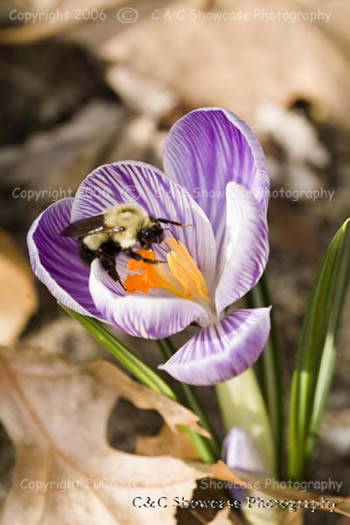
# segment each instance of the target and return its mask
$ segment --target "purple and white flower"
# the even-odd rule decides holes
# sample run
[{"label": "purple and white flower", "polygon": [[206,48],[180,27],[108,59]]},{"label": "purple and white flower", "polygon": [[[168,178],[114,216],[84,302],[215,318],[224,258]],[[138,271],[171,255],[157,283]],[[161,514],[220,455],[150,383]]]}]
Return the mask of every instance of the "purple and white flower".
[{"label": "purple and white flower", "polygon": [[[33,271],[59,302],[75,311],[113,325],[133,336],[160,339],[183,330],[192,322],[200,326],[198,332],[161,367],[180,381],[197,385],[211,385],[234,377],[253,365],[262,351],[269,334],[270,326],[269,308],[247,309],[227,312],[228,307],[244,296],[260,279],[267,261],[269,248],[267,218],[269,179],[261,146],[248,126],[229,111],[218,108],[205,108],[191,112],[178,121],[170,131],[164,150],[164,173],[152,166],[139,162],[125,161],[99,167],[82,182],[74,199],[67,198],[54,203],[35,220],[28,234],[28,245]],[[61,237],[60,232],[71,222],[100,214],[113,205],[135,201],[153,217],[162,217],[192,225],[186,228],[172,227],[173,234],[180,241],[179,250],[168,242],[172,250],[168,256],[169,266],[155,277],[171,284],[130,293],[109,277],[96,258],[89,268],[79,258],[76,239]],[[128,259],[118,255],[116,268],[124,280],[128,275]],[[149,265],[153,268],[166,265]]]}]

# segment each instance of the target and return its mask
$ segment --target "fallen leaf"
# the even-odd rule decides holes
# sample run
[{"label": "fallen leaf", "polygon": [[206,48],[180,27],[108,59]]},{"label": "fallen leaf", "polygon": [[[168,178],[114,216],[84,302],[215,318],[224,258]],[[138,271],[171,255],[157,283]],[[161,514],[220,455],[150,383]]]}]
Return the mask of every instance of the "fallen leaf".
[{"label": "fallen leaf", "polygon": [[237,522],[234,518],[230,519],[230,510],[228,509],[224,509],[220,511],[219,511],[215,517],[208,525],[229,525],[233,523],[238,525],[238,524],[242,522],[237,517]]},{"label": "fallen leaf", "polygon": [[[133,0],[127,8],[121,6],[121,0],[90,0],[82,5],[81,0],[64,1],[59,6],[61,12],[69,5],[69,20],[46,21],[0,31],[0,42],[13,43],[37,40],[65,31],[64,37],[79,42],[108,63],[107,78],[118,93],[120,86],[120,74],[116,75],[116,64],[129,75],[145,79],[145,86],[154,81],[164,88],[171,87],[174,94],[190,107],[201,105],[218,105],[231,108],[248,121],[253,123],[259,107],[267,101],[286,107],[296,98],[308,99],[325,108],[325,112],[344,124],[350,109],[349,92],[349,63],[347,54],[350,44],[348,36],[349,12],[346,2],[339,5],[324,3],[321,10],[314,0],[285,0],[282,12],[279,0],[265,0],[263,8],[259,0],[237,1],[233,3],[226,0],[177,0],[163,5],[154,0]],[[90,20],[82,24],[73,16],[75,8],[108,9],[106,19]],[[133,9],[136,18],[135,23],[120,23],[120,12],[124,9]],[[292,18],[297,13],[308,16],[319,9],[325,18],[312,21],[301,18],[293,23]],[[237,18],[229,20],[222,19],[224,13]],[[287,19],[278,20],[278,11]],[[280,42],[288,42],[289,46],[281,46]],[[327,22],[325,15],[331,13]],[[248,18],[239,20],[244,15]]]},{"label": "fallen leaf", "polygon": [[304,521],[304,515],[303,511],[298,511],[294,513],[288,512],[285,516],[281,524],[282,525],[303,525]]},{"label": "fallen leaf", "polygon": [[183,406],[170,400],[166,397],[157,393],[151,389],[147,388],[131,379],[110,363],[106,361],[99,361],[85,366],[86,371],[90,370],[96,379],[98,381],[106,387],[111,388],[114,392],[118,392],[119,396],[125,397],[129,401],[133,403],[138,409],[153,409],[158,411],[172,431],[176,431],[178,425],[185,425],[203,436],[209,437],[209,433],[199,425],[199,417]]},{"label": "fallen leaf", "polygon": [[[113,450],[106,441],[106,427],[110,412],[119,396],[123,396],[140,408],[158,410],[170,427],[175,428],[179,423],[205,434],[198,424],[196,416],[186,409],[131,380],[109,362],[98,362],[82,366],[72,365],[68,361],[28,347],[21,347],[14,352],[2,348],[0,364],[0,417],[16,449],[16,464],[11,488],[4,506],[1,524],[27,525],[63,523],[76,524],[113,524],[132,525],[162,523],[173,525],[176,508],[169,503],[174,496],[190,499],[196,484],[195,480],[208,475],[209,468],[203,468],[200,464],[192,465],[168,456],[149,458]],[[161,497],[168,498],[169,508],[135,508],[133,504],[145,503],[148,496],[156,501]]]},{"label": "fallen leaf", "polygon": [[[12,193],[15,216],[24,216],[29,225],[49,204],[65,197],[72,197],[84,177],[105,159],[124,127],[125,113],[118,104],[93,100],[87,104],[75,114],[73,118],[49,130],[33,133],[30,138],[24,145],[12,146],[10,150],[13,154],[9,155],[3,154],[0,147],[0,166],[4,173],[11,172],[11,178],[2,182],[2,186]],[[11,223],[13,214],[6,219]]]},{"label": "fallen leaf", "polygon": [[226,525],[230,524],[239,525],[244,524],[237,512],[235,512],[228,506],[229,494],[219,487],[218,489],[215,480],[210,480],[213,486],[208,485],[209,480],[198,481],[198,485],[192,496],[190,506],[179,509],[176,515],[179,525],[199,525],[203,524],[208,525],[215,524]]},{"label": "fallen leaf", "polygon": [[[72,119],[56,127],[52,130],[32,134],[31,138],[22,146],[18,146],[15,150],[15,155],[9,159],[9,163],[2,166],[4,170],[11,169],[13,176],[9,187],[13,188],[14,183],[19,185],[19,189],[29,187],[33,190],[31,194],[27,192],[30,197],[30,204],[45,200],[51,201],[72,195],[84,175],[95,167],[104,151],[107,151],[117,133],[121,131],[125,117],[125,113],[117,104],[98,101],[91,101],[75,114]],[[19,190],[14,195],[18,199]],[[51,190],[56,189],[56,194]]]},{"label": "fallen leaf", "polygon": [[[204,433],[198,426],[197,417],[186,409],[134,382],[111,364],[106,362],[97,362],[86,365],[73,365],[65,360],[30,347],[22,347],[12,351],[3,347],[0,356],[0,417],[16,449],[16,464],[11,487],[5,503],[0,524],[5,525],[12,523],[19,525],[52,525],[56,523],[68,523],[72,525],[104,523],[104,525],[175,524],[176,506],[170,505],[174,497],[191,499],[197,480],[210,477],[237,483],[244,488],[248,481],[260,481],[260,491],[271,497],[282,499],[321,499],[319,494],[288,489],[267,489],[263,480],[244,473],[230,471],[221,461],[215,466],[185,462],[168,456],[148,457],[113,450],[106,441],[106,427],[110,412],[119,396],[125,397],[141,409],[157,409],[170,427],[175,428],[180,424]],[[336,512],[350,517],[349,499],[330,496],[324,496],[337,502]],[[148,508],[147,502],[169,503],[168,508]],[[216,516],[217,524],[223,519],[230,519],[227,512]],[[139,509],[133,503],[147,505]]]},{"label": "fallen leaf", "polygon": [[193,517],[197,519],[198,524],[213,525],[242,525],[243,523],[238,516],[238,515],[230,513],[230,508],[225,509],[221,510],[217,513],[213,519],[209,521],[209,522],[202,517],[201,514],[193,510],[190,511]]},{"label": "fallen leaf", "polygon": [[[329,34],[327,20],[321,20],[316,24],[300,18],[295,24],[287,20],[276,20],[276,13],[281,12],[290,17],[299,12],[309,12],[307,8],[301,9],[296,0],[285,0],[282,11],[279,0],[265,0],[263,8],[259,0],[237,1],[233,3],[227,0],[215,1],[181,0],[162,7],[158,5],[123,31],[118,27],[110,31],[101,23],[97,38],[89,39],[84,27],[70,34],[71,38],[81,41],[113,67],[115,63],[168,86],[187,104],[193,107],[204,105],[216,105],[231,108],[248,121],[253,123],[259,106],[268,101],[284,107],[298,96],[320,104],[335,118],[345,124],[350,107],[349,96],[349,63],[338,41]],[[247,12],[248,20],[220,20],[224,12],[235,16]],[[349,10],[343,13],[343,19],[349,23]],[[321,11],[336,11],[336,6],[332,6]],[[113,88],[113,74],[109,78]],[[275,20],[265,18],[270,16],[275,16]]]},{"label": "fallen leaf", "polygon": [[138,75],[134,70],[117,66],[109,67],[107,73],[107,81],[114,89],[129,108],[135,112],[156,118],[164,117],[173,111],[180,104],[173,92],[161,84],[148,77],[144,78]]},{"label": "fallen leaf", "polygon": [[323,0],[321,5],[319,0],[299,0],[299,5],[304,7],[305,11],[316,11],[322,7],[322,11],[328,11],[331,15],[327,23],[327,34],[337,42],[342,47],[344,54],[350,52],[350,36],[348,28],[349,17],[349,5],[348,0],[338,0],[335,2],[332,0]]},{"label": "fallen leaf", "polygon": [[168,454],[171,452],[172,457],[175,457],[186,460],[190,460],[199,459],[199,456],[197,452],[194,448],[186,434],[180,431],[173,431],[165,424],[158,435],[154,436],[141,436],[137,438],[136,447],[136,452],[142,455],[157,456]]},{"label": "fallen leaf", "polygon": [[1,290],[0,307],[0,344],[13,344],[22,331],[30,318],[37,309],[37,297],[33,282],[33,277],[28,264],[26,260],[20,252],[11,237],[5,231],[0,231],[0,286]]},{"label": "fallen leaf", "polygon": [[320,503],[325,499],[336,504],[334,510],[330,504],[328,507],[320,507],[315,510],[327,512],[334,512],[345,516],[350,517],[350,498],[345,498],[327,494],[308,491],[302,491],[292,488],[282,488],[271,486],[270,480],[268,481],[260,477],[252,476],[250,472],[238,471],[230,470],[221,460],[213,467],[212,475],[218,479],[227,481],[238,484],[242,488],[249,489],[249,484],[253,483],[257,483],[259,492],[278,500],[289,500],[294,502],[312,500]]}]

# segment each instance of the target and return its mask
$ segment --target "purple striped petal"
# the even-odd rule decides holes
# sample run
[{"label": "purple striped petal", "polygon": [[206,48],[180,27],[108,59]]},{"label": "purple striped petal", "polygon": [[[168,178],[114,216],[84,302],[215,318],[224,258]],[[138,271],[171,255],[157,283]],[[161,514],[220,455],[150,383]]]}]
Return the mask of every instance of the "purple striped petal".
[{"label": "purple striped petal", "polygon": [[152,339],[160,339],[181,331],[193,321],[207,323],[208,319],[206,311],[199,304],[188,300],[171,297],[155,297],[128,295],[123,297],[116,294],[112,284],[97,260],[92,263],[90,278],[90,291],[97,307],[109,323],[113,324],[125,332],[133,336]]},{"label": "purple striped petal", "polygon": [[215,298],[217,310],[220,313],[228,306],[235,302],[253,288],[260,278],[267,263],[269,252],[268,226],[266,218],[252,192],[231,181],[227,186],[226,192],[227,196],[226,231],[223,246],[218,258],[218,276],[220,276]]},{"label": "purple striped petal", "polygon": [[222,448],[222,458],[229,467],[234,470],[243,470],[252,472],[257,476],[266,474],[264,463],[253,441],[247,432],[241,428],[234,427],[229,431],[224,440]]},{"label": "purple striped petal", "polygon": [[202,329],[170,358],[165,364],[158,367],[165,370],[172,376],[178,380],[185,383],[202,386],[214,385],[232,378],[240,374],[253,365],[260,355],[269,336],[270,324],[270,308],[260,308],[251,310],[242,310],[229,314],[214,324]]},{"label": "purple striped petal", "polygon": [[214,235],[208,219],[202,209],[196,204],[187,191],[167,177],[159,170],[152,166],[141,162],[133,162],[129,161],[102,166],[95,170],[83,181],[78,190],[75,198],[72,213],[72,219],[76,220],[98,214],[118,203],[129,202],[136,202],[141,206],[153,217],[164,218],[192,225],[185,228],[173,226],[170,227],[175,237],[185,245],[205,277],[209,288],[214,280],[216,260],[216,245]]},{"label": "purple striped petal", "polygon": [[[229,468],[236,471],[242,470],[250,472],[252,475],[260,477],[265,477],[266,473],[262,458],[249,434],[243,429],[235,427],[229,431],[224,440],[222,448],[222,458]],[[246,490],[239,488],[232,488],[231,490],[234,498],[243,501]]]},{"label": "purple striped petal", "polygon": [[32,268],[35,274],[46,286],[54,297],[64,305],[81,314],[101,318],[100,314],[96,308],[89,291],[89,268],[82,263],[78,253],[76,240],[69,238],[63,238],[59,234],[71,221],[72,198],[66,198],[51,205],[34,221],[28,233],[27,241]]},{"label": "purple striped petal", "polygon": [[203,108],[191,112],[178,121],[171,129],[166,144],[164,154],[164,164],[166,173],[187,189],[196,201],[206,213],[213,227],[219,248],[224,237],[226,197],[225,188],[228,183],[233,181],[252,191],[265,214],[268,202],[269,179],[266,169],[263,151],[256,137],[247,124],[242,121],[230,111],[219,108]]}]

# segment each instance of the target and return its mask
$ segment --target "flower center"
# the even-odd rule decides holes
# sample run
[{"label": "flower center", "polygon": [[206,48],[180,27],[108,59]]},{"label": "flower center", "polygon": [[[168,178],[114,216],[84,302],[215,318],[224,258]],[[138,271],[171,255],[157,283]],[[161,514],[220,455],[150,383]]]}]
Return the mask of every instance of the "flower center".
[{"label": "flower center", "polygon": [[[163,264],[152,264],[141,261],[130,260],[128,264],[128,270],[135,273],[128,275],[125,280],[124,285],[127,291],[132,294],[138,291],[146,294],[151,290],[156,289],[164,289],[170,291],[174,296],[196,301],[204,301],[209,303],[208,291],[204,277],[186,248],[181,242],[171,238],[166,238],[165,241],[170,249],[170,251],[167,255],[167,265]],[[157,259],[156,254],[151,250],[142,249],[137,252],[144,257],[151,259]]]}]

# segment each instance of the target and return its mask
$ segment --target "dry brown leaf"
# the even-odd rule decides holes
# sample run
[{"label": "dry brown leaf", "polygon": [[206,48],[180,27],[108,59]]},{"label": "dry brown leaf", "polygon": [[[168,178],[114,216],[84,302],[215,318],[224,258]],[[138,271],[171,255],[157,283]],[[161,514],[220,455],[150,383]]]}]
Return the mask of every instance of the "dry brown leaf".
[{"label": "dry brown leaf", "polygon": [[[261,491],[270,497],[288,499],[319,499],[320,495],[288,489],[266,489],[261,479],[245,474],[232,472],[221,462],[214,466],[185,462],[169,456],[147,457],[125,453],[112,449],[106,441],[106,429],[109,413],[120,395],[130,400],[139,408],[158,410],[171,428],[183,423],[199,431],[197,418],[186,409],[134,382],[108,362],[98,362],[87,365],[72,365],[65,360],[28,347],[21,347],[15,352],[2,348],[0,363],[0,418],[16,448],[16,465],[11,488],[6,501],[0,523],[6,525],[13,522],[17,525],[67,523],[73,525],[102,523],[108,525],[174,524],[176,507],[160,508],[133,508],[132,501],[137,497],[136,503],[145,503],[166,497],[162,502],[171,502],[174,496],[190,499],[197,480],[206,477],[214,477],[246,486],[246,481],[260,481]],[[326,497],[337,501],[336,512],[349,516],[349,500],[331,496]],[[229,523],[228,512],[216,516],[216,523]],[[30,488],[29,482],[38,488]]]},{"label": "dry brown leaf", "polygon": [[[128,7],[138,12],[137,23],[126,24],[118,22],[118,12],[126,6],[119,0],[90,0],[83,5],[84,9],[115,7],[107,12],[106,20],[89,21],[65,32],[65,36],[90,48],[94,54],[111,63],[106,75],[112,86],[115,78],[119,79],[115,87],[118,93],[120,78],[116,66],[148,81],[159,82],[161,86],[170,87],[188,106],[217,105],[231,108],[253,123],[258,109],[266,100],[284,106],[296,97],[308,98],[317,103],[342,123],[346,123],[350,109],[349,92],[349,63],[347,54],[350,44],[347,31],[350,14],[346,3],[324,2],[320,10],[331,15],[329,20],[306,21],[301,19],[294,23],[284,20],[262,20],[261,15],[255,16],[255,10],[264,11],[265,16],[281,11],[280,0],[265,0],[263,7],[260,0],[240,0],[233,3],[228,0],[180,0],[163,3],[156,0],[130,0]],[[76,21],[71,15],[68,22],[29,24],[20,28],[0,31],[0,42],[14,42],[36,40],[65,30]],[[316,0],[286,0],[283,5],[282,14],[308,13],[317,11]],[[224,14],[248,13],[248,20],[221,20],[205,19],[206,15]],[[82,0],[66,0],[59,5],[61,11],[68,4],[70,13],[82,6]],[[193,10],[197,18],[191,20]]]},{"label": "dry brown leaf", "polygon": [[[101,153],[106,151],[113,142],[115,137],[122,128],[125,113],[116,104],[97,101],[92,101],[76,112],[72,119],[59,125],[48,131],[33,133],[30,139],[23,145],[16,147],[13,158],[10,158],[9,163],[2,166],[4,170],[11,170],[12,177],[11,182],[13,188],[14,183],[21,187],[29,186],[33,193],[29,205],[43,206],[45,199],[50,202],[63,197],[72,196],[85,174],[92,170],[98,164]],[[56,194],[51,191],[56,189]]]},{"label": "dry brown leaf", "polygon": [[175,432],[178,425],[185,425],[203,436],[209,437],[209,433],[199,425],[199,417],[184,407],[132,380],[117,368],[106,361],[99,361],[85,366],[86,371],[90,370],[98,382],[109,388],[114,392],[130,401],[139,409],[153,409],[158,411],[172,431]]},{"label": "dry brown leaf", "polygon": [[157,436],[141,436],[137,438],[136,448],[136,452],[141,455],[156,456],[171,454],[171,456],[186,460],[190,460],[199,459],[198,453],[194,448],[186,434],[180,431],[173,431],[165,424]]},{"label": "dry brown leaf", "polygon": [[0,230],[0,286],[1,290],[0,307],[0,344],[13,344],[26,325],[29,319],[37,309],[37,297],[33,282],[33,278],[28,264],[26,260],[20,252],[12,239],[6,232]]},{"label": "dry brown leaf", "polygon": [[[200,481],[192,497],[192,502],[196,504],[188,508],[180,509],[177,514],[177,518],[179,525],[213,525],[211,524],[220,525],[243,525],[243,522],[238,513],[231,510],[228,506],[224,508],[220,505],[228,501],[229,494],[221,489],[215,488],[215,482],[212,481],[213,485],[211,489],[207,484],[209,480],[204,480],[203,486]],[[204,484],[208,487],[203,489]]]},{"label": "dry brown leaf", "polygon": [[350,53],[349,13],[349,4],[348,0],[322,0],[322,4],[319,0],[298,0],[299,5],[303,6],[306,11],[317,11],[317,9],[321,9],[332,13],[332,14],[327,24],[327,30],[330,38],[332,38],[341,45],[345,53]]},{"label": "dry brown leaf", "polygon": [[303,525],[304,521],[304,515],[303,511],[298,511],[294,513],[287,513],[281,524],[282,525]]},{"label": "dry brown leaf", "polygon": [[[324,498],[331,502],[335,502],[334,512],[345,516],[350,517],[350,498],[345,498],[337,496],[307,491],[301,491],[291,488],[280,488],[270,487],[270,484],[267,484],[263,478],[252,476],[250,472],[245,472],[241,471],[237,472],[230,470],[221,460],[213,467],[212,475],[218,479],[227,481],[238,484],[243,488],[249,487],[249,483],[253,483],[255,482],[259,484],[259,491],[269,497],[279,500],[305,501],[309,500],[320,501]],[[330,505],[330,508],[321,507],[318,509],[327,512],[333,512]],[[297,517],[300,521],[300,516]]]},{"label": "dry brown leaf", "polygon": [[[252,123],[260,105],[268,101],[284,106],[296,97],[308,98],[324,107],[330,114],[344,123],[350,110],[349,91],[349,63],[339,42],[330,34],[326,20],[316,23],[300,20],[296,23],[264,20],[254,15],[256,9],[269,14],[281,11],[281,2],[277,0],[266,0],[262,7],[261,0],[219,1],[182,0],[158,7],[159,11],[149,13],[123,31],[118,28],[108,32],[101,22],[98,39],[89,39],[82,26],[81,39],[92,51],[110,62],[113,69],[115,63],[173,88],[175,92],[188,106],[215,105],[231,108]],[[248,13],[249,19],[244,21],[205,20],[206,13],[241,13]],[[285,0],[282,11],[288,14],[305,11],[295,0]],[[343,12],[342,21],[349,25],[349,10]],[[321,11],[336,12],[336,4]],[[78,33],[72,34],[72,38],[80,40],[79,29]],[[194,9],[197,18],[191,20],[191,13]],[[165,17],[168,7],[172,19]],[[113,74],[107,76],[113,83]],[[203,16],[199,20],[199,9]]]},{"label": "dry brown leaf", "polygon": [[[158,523],[173,525],[176,508],[133,508],[132,503],[134,497],[157,499],[164,496],[170,499],[174,496],[190,498],[195,485],[195,480],[207,475],[208,470],[170,457],[144,457],[113,450],[106,441],[106,427],[110,412],[119,396],[126,397],[140,408],[156,409],[161,413],[169,426],[174,427],[181,423],[200,431],[196,417],[186,409],[134,382],[109,363],[99,362],[83,366],[72,365],[63,359],[24,347],[12,352],[4,348],[1,352],[0,371],[0,417],[16,449],[16,464],[11,488],[4,507],[1,524],[29,525],[62,523],[77,524],[102,524],[143,525]],[[38,482],[42,486],[37,490],[28,488],[30,482]],[[51,486],[42,484],[51,482]],[[142,499],[136,503],[147,501]]]},{"label": "dry brown leaf", "polygon": [[227,508],[218,512],[214,519],[207,525],[230,525],[234,524],[238,525],[243,522],[240,521],[238,517],[234,516],[230,516],[230,510]]},{"label": "dry brown leaf", "polygon": [[194,510],[190,510],[192,516],[197,520],[198,524],[211,525],[242,525],[243,522],[240,519],[236,514],[231,513],[229,507],[219,511],[212,520],[208,521],[198,512]]}]

